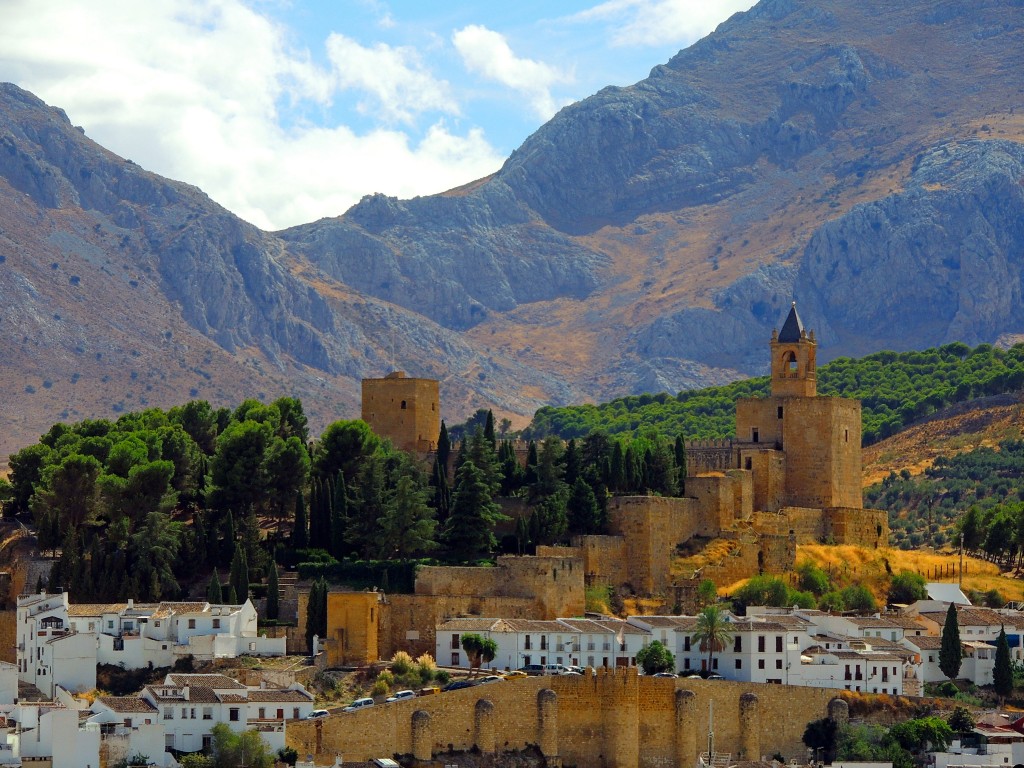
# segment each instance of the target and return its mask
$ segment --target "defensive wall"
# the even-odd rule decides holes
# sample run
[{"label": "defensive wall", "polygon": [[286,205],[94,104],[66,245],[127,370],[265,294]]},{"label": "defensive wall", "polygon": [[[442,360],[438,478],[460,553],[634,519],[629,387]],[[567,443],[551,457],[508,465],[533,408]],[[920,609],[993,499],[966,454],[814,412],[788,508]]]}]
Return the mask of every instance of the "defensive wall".
[{"label": "defensive wall", "polygon": [[783,507],[777,512],[760,512],[755,515],[753,521],[756,531],[766,534],[784,535],[792,532],[799,544],[815,543],[830,540],[840,543],[854,543],[861,546],[878,548],[887,546],[889,530],[887,513],[883,510],[844,507],[820,509],[797,507]]},{"label": "defensive wall", "polygon": [[317,764],[330,764],[339,756],[348,763],[401,754],[425,761],[447,751],[477,749],[485,755],[537,746],[551,765],[639,768],[670,765],[691,767],[706,748],[709,723],[713,717],[716,752],[731,753],[734,759],[757,760],[777,752],[787,758],[807,756],[802,738],[807,722],[831,715],[842,717],[846,703],[836,701],[839,691],[740,682],[640,677],[634,668],[597,670],[585,675],[525,678],[393,703],[313,721],[289,722],[286,742],[301,754],[312,754]]}]

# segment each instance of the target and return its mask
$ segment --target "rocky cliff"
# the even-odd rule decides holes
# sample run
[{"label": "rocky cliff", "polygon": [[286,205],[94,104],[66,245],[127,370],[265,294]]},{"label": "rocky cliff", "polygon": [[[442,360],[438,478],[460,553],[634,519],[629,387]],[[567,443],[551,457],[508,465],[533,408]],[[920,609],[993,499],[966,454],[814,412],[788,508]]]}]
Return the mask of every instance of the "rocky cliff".
[{"label": "rocky cliff", "polygon": [[408,201],[370,195],[344,215],[276,233],[261,232],[231,215],[195,188],[155,176],[90,142],[63,114],[13,86],[0,87],[0,324],[5,340],[0,416],[8,426],[0,454],[33,437],[55,419],[105,414],[199,396],[227,404],[249,395],[299,394],[318,424],[355,413],[358,378],[396,367],[442,379],[447,419],[460,419],[478,405],[527,417],[537,406],[713,383],[765,369],[765,342],[793,298],[821,343],[821,359],[889,347],[903,349],[955,340],[1000,342],[1024,333],[1020,296],[1024,242],[1024,85],[1024,3],[1020,0],[763,0],[629,88],[608,88],[563,110],[527,140],[494,176],[446,193]]}]

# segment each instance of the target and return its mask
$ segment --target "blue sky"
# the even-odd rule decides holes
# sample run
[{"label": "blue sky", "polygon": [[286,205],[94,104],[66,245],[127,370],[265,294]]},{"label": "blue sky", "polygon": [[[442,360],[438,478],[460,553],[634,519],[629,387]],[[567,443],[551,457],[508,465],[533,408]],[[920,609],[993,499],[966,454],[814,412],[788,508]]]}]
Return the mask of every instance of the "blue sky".
[{"label": "blue sky", "polygon": [[365,194],[380,192],[405,197],[441,191],[496,171],[505,157],[561,107],[609,85],[630,85],[737,11],[749,9],[754,0],[628,0],[494,3],[387,0],[55,0],[5,0],[0,15],[0,79],[16,83],[64,111],[97,142],[157,173],[197,185],[225,207],[263,228],[276,229],[340,214]]}]

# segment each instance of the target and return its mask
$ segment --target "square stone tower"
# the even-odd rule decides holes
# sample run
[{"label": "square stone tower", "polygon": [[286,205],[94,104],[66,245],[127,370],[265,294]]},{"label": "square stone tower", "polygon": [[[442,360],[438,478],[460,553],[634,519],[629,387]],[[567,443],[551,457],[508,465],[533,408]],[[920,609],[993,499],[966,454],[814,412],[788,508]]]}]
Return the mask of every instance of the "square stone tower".
[{"label": "square stone tower", "polygon": [[794,303],[781,331],[773,334],[770,344],[771,360],[771,395],[766,398],[743,399],[737,403],[736,427],[739,468],[751,470],[754,477],[754,510],[775,511],[785,507],[862,509],[861,465],[861,405],[858,400],[816,396],[816,344],[813,332],[805,331]]},{"label": "square stone tower", "polygon": [[389,438],[397,449],[412,452],[426,452],[435,450],[440,430],[439,385],[438,380],[407,377],[404,372],[395,371],[380,379],[362,379],[362,418],[378,436]]}]

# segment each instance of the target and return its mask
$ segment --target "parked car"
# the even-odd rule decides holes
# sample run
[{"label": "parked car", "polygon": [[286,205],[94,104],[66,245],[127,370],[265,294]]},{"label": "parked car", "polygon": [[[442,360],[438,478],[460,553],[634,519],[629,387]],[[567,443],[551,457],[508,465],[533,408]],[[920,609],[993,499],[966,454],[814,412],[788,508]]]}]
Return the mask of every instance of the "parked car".
[{"label": "parked car", "polygon": [[386,703],[388,703],[405,699],[414,698],[416,694],[413,690],[402,690],[396,692],[391,696],[386,698]]},{"label": "parked car", "polygon": [[484,684],[500,682],[504,681],[504,677],[497,675],[489,675],[483,677],[476,681],[477,684]]},{"label": "parked car", "polygon": [[318,709],[314,710],[308,714],[306,719],[317,719],[321,718],[328,717],[330,713],[324,709]]},{"label": "parked car", "polygon": [[555,674],[565,676],[582,676],[582,672],[569,668],[565,668],[554,673]]},{"label": "parked car", "polygon": [[420,689],[416,695],[421,696],[435,695],[441,692],[441,688],[437,686],[429,686]]},{"label": "parked car", "polygon": [[374,706],[374,699],[366,696],[365,698],[361,698],[354,701],[349,705],[343,708],[342,712],[353,712],[367,707]]},{"label": "parked car", "polygon": [[659,672],[653,674],[652,677],[665,678],[676,678],[677,676],[676,674],[669,672]]},{"label": "parked car", "polygon": [[705,680],[722,680],[726,679],[721,675],[716,673],[712,673],[705,676],[704,677]]},{"label": "parked car", "polygon": [[529,676],[536,676],[543,675],[545,671],[544,665],[538,664],[527,664],[517,670]]},{"label": "parked car", "polygon": [[502,673],[503,677],[507,679],[510,679],[522,677],[528,677],[527,673],[521,670],[513,670]]},{"label": "parked car", "polygon": [[442,687],[441,690],[446,692],[451,691],[458,690],[475,686],[476,682],[465,680],[457,680],[459,681],[454,681]]}]

